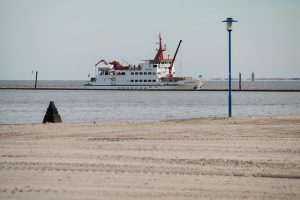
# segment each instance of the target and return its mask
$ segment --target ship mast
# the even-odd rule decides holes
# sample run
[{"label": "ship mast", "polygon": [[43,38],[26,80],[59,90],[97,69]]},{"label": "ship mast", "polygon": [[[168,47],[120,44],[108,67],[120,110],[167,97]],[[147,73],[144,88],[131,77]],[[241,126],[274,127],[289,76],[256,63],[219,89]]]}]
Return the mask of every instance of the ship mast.
[{"label": "ship mast", "polygon": [[165,44],[163,48],[162,44],[162,40],[160,32],[159,34],[159,49],[157,49],[157,53],[154,59],[154,60],[158,61],[162,61],[164,59],[163,52],[164,50],[165,52],[166,48]]}]

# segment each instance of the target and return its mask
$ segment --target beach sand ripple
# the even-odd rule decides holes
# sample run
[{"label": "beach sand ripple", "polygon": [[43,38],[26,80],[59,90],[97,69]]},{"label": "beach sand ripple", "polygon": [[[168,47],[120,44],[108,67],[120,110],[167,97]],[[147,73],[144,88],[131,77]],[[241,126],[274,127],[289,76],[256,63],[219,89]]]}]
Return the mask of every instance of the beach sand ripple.
[{"label": "beach sand ripple", "polygon": [[177,120],[153,121],[134,121],[46,124],[15,124],[0,125],[0,199],[131,199],[181,199],[300,199],[300,115],[295,115],[282,116],[225,118],[204,118]]}]

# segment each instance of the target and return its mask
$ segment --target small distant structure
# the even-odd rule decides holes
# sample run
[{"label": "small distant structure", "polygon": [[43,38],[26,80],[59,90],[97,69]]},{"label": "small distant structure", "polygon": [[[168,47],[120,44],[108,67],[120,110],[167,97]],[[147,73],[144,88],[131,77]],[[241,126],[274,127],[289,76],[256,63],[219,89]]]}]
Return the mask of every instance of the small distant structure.
[{"label": "small distant structure", "polygon": [[[37,83],[38,71],[35,71],[35,87],[34,86],[35,90],[37,87]],[[33,73],[34,71],[32,71],[32,75]]]},{"label": "small distant structure", "polygon": [[239,73],[239,90],[241,91],[242,90],[241,77],[241,73]]},{"label": "small distant structure", "polygon": [[251,77],[251,81],[255,81],[255,74],[256,73],[252,72]]},{"label": "small distant structure", "polygon": [[43,121],[43,123],[62,123],[62,120],[59,114],[58,113],[57,109],[54,103],[54,101],[50,101],[50,103],[48,107],[45,115]]}]

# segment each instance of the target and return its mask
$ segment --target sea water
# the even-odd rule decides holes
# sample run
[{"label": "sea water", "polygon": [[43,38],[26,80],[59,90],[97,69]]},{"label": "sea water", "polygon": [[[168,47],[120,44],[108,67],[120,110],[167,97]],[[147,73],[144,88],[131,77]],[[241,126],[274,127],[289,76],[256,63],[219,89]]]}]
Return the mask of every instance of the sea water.
[{"label": "sea water", "polygon": [[[242,89],[273,90],[300,90],[300,81],[246,81],[242,81]],[[83,80],[40,80],[36,83],[38,88],[69,88],[67,89],[81,88],[87,82]],[[0,80],[0,88],[34,88],[35,84],[35,80]],[[203,89],[228,89],[228,81],[204,81]],[[239,89],[239,82],[235,80],[232,83],[232,89]]]},{"label": "sea water", "polygon": [[[208,117],[217,116],[224,117],[228,115],[228,92],[198,91],[133,91],[69,90],[20,90],[0,89],[0,123],[41,123],[50,101],[54,101],[57,108],[64,122],[82,122],[102,121],[125,120],[157,120],[178,119],[200,117]],[[300,114],[300,92],[232,92],[233,106],[232,110],[233,116],[249,116],[295,114]],[[73,83],[67,82],[71,88]]]}]

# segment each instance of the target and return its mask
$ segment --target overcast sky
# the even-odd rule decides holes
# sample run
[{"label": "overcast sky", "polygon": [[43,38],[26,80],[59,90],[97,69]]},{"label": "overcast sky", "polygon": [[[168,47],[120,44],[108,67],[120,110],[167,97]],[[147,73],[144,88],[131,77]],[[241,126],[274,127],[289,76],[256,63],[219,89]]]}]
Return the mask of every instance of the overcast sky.
[{"label": "overcast sky", "polygon": [[160,32],[167,47],[166,55],[173,55],[180,39],[183,40],[176,63],[177,74],[187,75],[197,77],[200,73],[205,78],[219,77],[224,78],[228,76],[228,34],[222,21],[231,16],[239,22],[233,25],[232,40],[232,75],[236,78],[241,71],[243,78],[249,78],[252,71],[259,77],[300,77],[300,0],[160,0],[23,0],[0,0],[0,79],[15,80],[23,80],[34,79],[32,71],[39,71],[39,79],[50,80],[86,80],[89,73],[93,73],[95,63],[100,59],[126,61],[135,65],[142,59],[150,59],[154,58],[158,33]]}]

